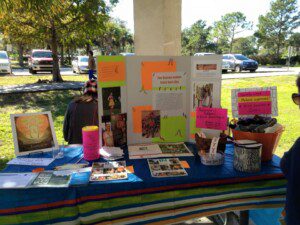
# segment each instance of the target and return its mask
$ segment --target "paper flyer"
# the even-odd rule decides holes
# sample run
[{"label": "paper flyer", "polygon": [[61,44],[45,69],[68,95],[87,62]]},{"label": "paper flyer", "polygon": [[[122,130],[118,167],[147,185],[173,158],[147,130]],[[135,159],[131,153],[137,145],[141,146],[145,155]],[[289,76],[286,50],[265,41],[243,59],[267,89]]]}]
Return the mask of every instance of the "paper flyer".
[{"label": "paper flyer", "polygon": [[153,92],[152,103],[153,107],[157,110],[161,110],[162,116],[178,116],[183,115],[186,111],[186,82],[187,74],[183,72],[167,72],[165,73],[153,73],[153,79],[152,77],[153,85]]},{"label": "paper flyer", "polygon": [[102,163],[98,162],[94,162],[92,166],[92,172],[90,177],[90,181],[106,181],[115,180],[126,179],[128,178],[126,170],[126,162],[124,161],[111,161],[113,162],[108,162]]},{"label": "paper flyer", "polygon": [[183,167],[179,159],[177,158],[172,158],[170,159],[147,159],[148,163],[151,174],[152,177],[159,178],[171,177],[186,176],[188,175],[186,171]]},{"label": "paper flyer", "polygon": [[196,111],[196,127],[199,128],[211,129],[218,130],[226,130],[227,128],[227,120],[228,122],[227,113],[227,109],[215,108],[198,107]]},{"label": "paper flyer", "polygon": [[124,86],[125,84],[126,74],[125,76],[126,71],[125,66],[125,57],[121,56],[98,56],[97,61],[97,63],[98,83],[100,87],[109,87]]}]

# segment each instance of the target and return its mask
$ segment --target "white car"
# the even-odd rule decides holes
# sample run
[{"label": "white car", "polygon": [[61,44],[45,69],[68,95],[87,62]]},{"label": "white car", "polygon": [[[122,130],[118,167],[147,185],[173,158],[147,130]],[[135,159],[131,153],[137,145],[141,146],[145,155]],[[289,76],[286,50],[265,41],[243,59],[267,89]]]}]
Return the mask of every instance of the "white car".
[{"label": "white car", "polygon": [[215,53],[201,52],[197,53],[195,53],[194,56],[203,56],[210,55],[214,55]]},{"label": "white car", "polygon": [[6,51],[0,51],[0,73],[10,74],[12,73],[11,64],[10,60]]},{"label": "white car", "polygon": [[73,73],[88,73],[88,56],[78,56],[73,59],[75,60],[72,60],[72,67]]}]

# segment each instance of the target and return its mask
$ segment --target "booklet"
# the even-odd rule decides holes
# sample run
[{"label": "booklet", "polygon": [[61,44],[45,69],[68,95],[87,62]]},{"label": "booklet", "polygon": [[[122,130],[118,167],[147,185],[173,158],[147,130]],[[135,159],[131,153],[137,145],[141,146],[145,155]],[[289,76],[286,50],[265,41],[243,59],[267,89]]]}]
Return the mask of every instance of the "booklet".
[{"label": "booklet", "polygon": [[38,174],[36,173],[0,173],[0,189],[13,188],[25,188],[36,178]]},{"label": "booklet", "polygon": [[90,177],[90,181],[105,181],[114,180],[127,179],[128,177],[126,170],[126,162],[124,161],[113,161],[111,162],[100,163],[98,162],[94,162],[92,168],[92,172]]},{"label": "booklet", "polygon": [[161,150],[164,157],[181,156],[193,156],[193,153],[188,149],[186,145],[182,142],[183,143],[169,143],[159,144],[159,146]]},{"label": "booklet", "polygon": [[40,172],[38,175],[31,184],[30,187],[54,187],[52,188],[59,187],[68,187],[71,178],[71,174],[70,172],[62,171],[43,171],[45,172]]},{"label": "booklet", "polygon": [[171,157],[193,156],[195,156],[193,154],[182,141],[179,143],[172,143],[152,144],[144,144],[128,146],[129,158],[132,159],[154,158]]},{"label": "booklet", "polygon": [[128,151],[130,159],[147,158],[160,157],[156,155],[158,155],[162,154],[162,152],[158,144],[137,144],[139,145],[134,145],[128,146]]},{"label": "booklet", "polygon": [[150,168],[151,176],[156,178],[169,177],[186,176],[188,175],[186,171],[181,164],[179,159],[177,158],[169,158],[165,159],[147,159],[149,167]]}]

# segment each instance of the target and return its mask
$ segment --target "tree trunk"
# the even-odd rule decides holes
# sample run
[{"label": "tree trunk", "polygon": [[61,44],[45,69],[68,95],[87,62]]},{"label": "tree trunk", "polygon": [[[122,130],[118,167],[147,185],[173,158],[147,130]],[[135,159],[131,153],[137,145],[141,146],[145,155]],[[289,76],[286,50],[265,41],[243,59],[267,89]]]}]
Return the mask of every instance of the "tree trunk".
[{"label": "tree trunk", "polygon": [[53,58],[53,81],[56,82],[63,82],[63,80],[61,76],[59,66],[58,49],[58,42],[57,38],[56,29],[54,23],[54,21],[51,21],[51,43]]},{"label": "tree trunk", "polygon": [[23,56],[24,48],[23,44],[19,44],[18,47],[18,51],[19,57],[18,58],[20,67],[24,67],[24,63]]},{"label": "tree trunk", "polygon": [[61,53],[61,63],[60,61],[61,66],[65,65],[64,60],[64,48],[63,43],[60,47]]},{"label": "tree trunk", "polygon": [[90,44],[88,42],[86,45],[86,52],[87,56],[90,50]]}]

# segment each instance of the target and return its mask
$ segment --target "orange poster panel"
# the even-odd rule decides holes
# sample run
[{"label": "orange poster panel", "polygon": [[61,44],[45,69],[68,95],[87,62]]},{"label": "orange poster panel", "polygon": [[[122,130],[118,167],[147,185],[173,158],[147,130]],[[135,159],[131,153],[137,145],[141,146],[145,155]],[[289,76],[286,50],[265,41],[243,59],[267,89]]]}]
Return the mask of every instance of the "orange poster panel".
[{"label": "orange poster panel", "polygon": [[103,82],[114,81],[125,81],[125,63],[124,61],[121,61],[117,62],[98,62],[98,80]]},{"label": "orange poster panel", "polygon": [[176,62],[174,61],[159,61],[155,62],[143,62],[142,61],[141,70],[142,90],[152,90],[152,76],[154,72],[175,72],[176,70]]},{"label": "orange poster panel", "polygon": [[142,133],[142,111],[152,110],[152,106],[151,105],[147,105],[145,106],[138,106],[132,107],[133,123],[133,132],[136,133]]}]

